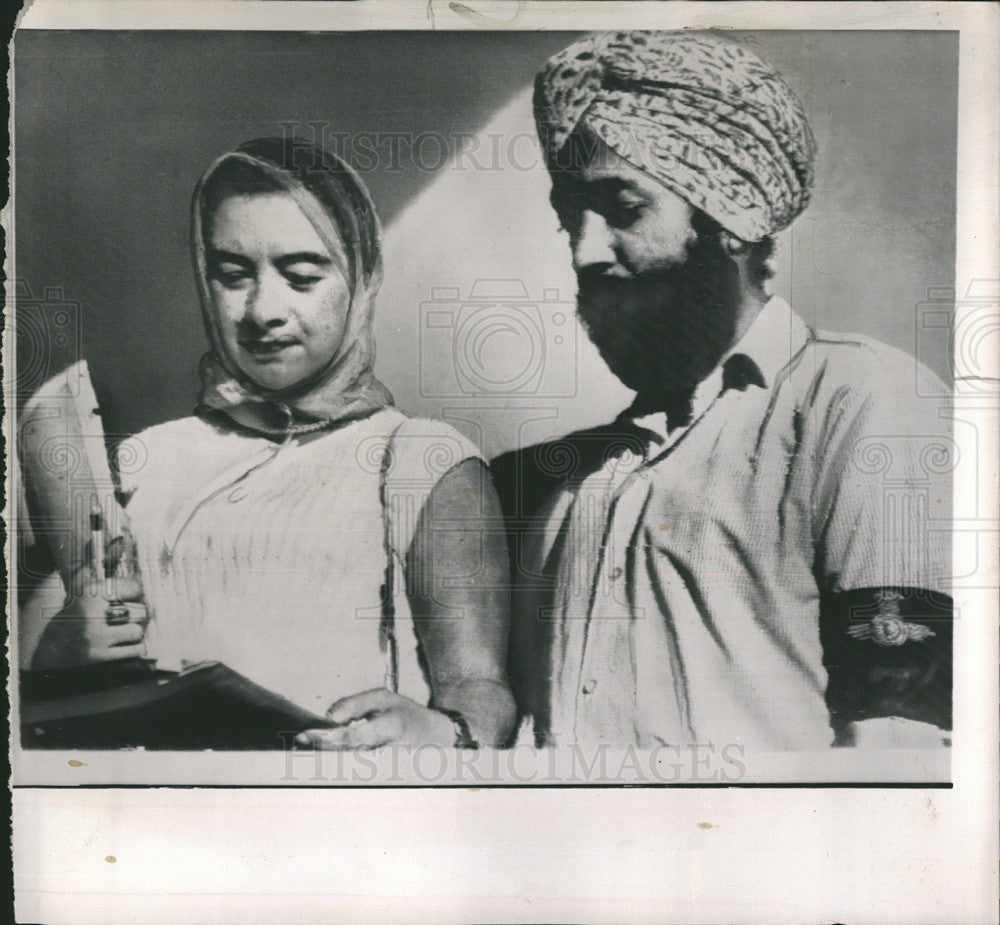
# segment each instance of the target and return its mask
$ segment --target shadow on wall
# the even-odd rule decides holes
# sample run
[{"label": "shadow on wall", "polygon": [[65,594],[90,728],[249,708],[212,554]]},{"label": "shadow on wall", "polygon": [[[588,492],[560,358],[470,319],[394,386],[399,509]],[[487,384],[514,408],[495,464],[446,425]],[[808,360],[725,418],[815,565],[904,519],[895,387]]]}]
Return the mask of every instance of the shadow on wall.
[{"label": "shadow on wall", "polygon": [[[197,175],[214,156],[247,138],[293,130],[344,149],[369,183],[386,225],[386,279],[376,315],[379,373],[405,411],[447,418],[493,453],[609,419],[630,397],[605,368],[573,319],[574,284],[566,242],[548,203],[548,180],[539,162],[529,101],[532,76],[547,56],[573,39],[573,33],[456,33],[324,35],[228,33],[20,33],[17,40],[16,177],[18,277],[25,283],[19,356],[24,386],[82,355],[88,359],[109,434],[125,434],[192,411],[197,391],[196,367],[204,342],[188,256],[186,211]],[[874,336],[919,356],[944,378],[948,375],[949,337],[925,335],[919,326],[929,291],[953,286],[954,263],[957,37],[949,33],[863,32],[756,32],[737,35],[783,72],[806,106],[819,143],[818,179],[812,205],[780,242],[775,288],[812,325]]]}]

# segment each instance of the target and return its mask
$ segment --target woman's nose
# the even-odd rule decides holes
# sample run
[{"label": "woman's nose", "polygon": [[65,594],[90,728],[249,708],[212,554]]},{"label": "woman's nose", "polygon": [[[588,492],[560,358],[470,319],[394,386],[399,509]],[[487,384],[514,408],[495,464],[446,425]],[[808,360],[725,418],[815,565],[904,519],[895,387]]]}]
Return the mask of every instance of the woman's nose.
[{"label": "woman's nose", "polygon": [[287,320],[289,313],[284,301],[283,283],[280,274],[265,272],[258,277],[254,286],[250,290],[245,306],[244,321],[261,328],[270,328],[279,326]]},{"label": "woman's nose", "polygon": [[613,234],[606,221],[602,216],[595,212],[588,210],[583,213],[579,232],[573,244],[573,266],[576,271],[597,265],[613,265],[616,261]]}]

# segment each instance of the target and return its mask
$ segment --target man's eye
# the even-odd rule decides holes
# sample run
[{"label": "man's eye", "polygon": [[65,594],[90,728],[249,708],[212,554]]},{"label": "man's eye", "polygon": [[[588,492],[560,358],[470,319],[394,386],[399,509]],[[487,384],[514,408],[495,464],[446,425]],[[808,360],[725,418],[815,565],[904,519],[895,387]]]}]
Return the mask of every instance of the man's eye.
[{"label": "man's eye", "polygon": [[557,217],[559,224],[559,230],[573,235],[578,229],[580,224],[579,217],[574,214],[565,213],[557,211]]},{"label": "man's eye", "polygon": [[567,232],[572,235],[578,232],[582,223],[582,210],[574,206],[564,206],[556,206],[556,214],[561,230]]},{"label": "man's eye", "polygon": [[605,217],[610,226],[620,228],[627,227],[639,219],[645,211],[646,204],[639,200],[618,198],[614,200],[606,206]]}]

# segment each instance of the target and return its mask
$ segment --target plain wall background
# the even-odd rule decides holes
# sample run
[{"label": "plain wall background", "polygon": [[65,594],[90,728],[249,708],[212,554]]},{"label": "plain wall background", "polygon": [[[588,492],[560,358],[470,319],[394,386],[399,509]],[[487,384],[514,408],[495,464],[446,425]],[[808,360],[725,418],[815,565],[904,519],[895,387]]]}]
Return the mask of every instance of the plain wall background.
[{"label": "plain wall background", "polygon": [[[571,318],[574,286],[566,244],[547,201],[548,181],[538,159],[530,110],[530,82],[545,57],[572,41],[574,33],[379,33],[373,34],[19,32],[15,40],[15,256],[24,322],[18,332],[22,391],[80,355],[88,360],[109,435],[123,435],[191,411],[197,395],[197,360],[205,346],[188,253],[188,207],[195,180],[213,157],[248,138],[282,133],[282,122],[309,136],[311,121],[357,144],[359,132],[405,133],[422,147],[391,162],[386,147],[360,166],[386,226],[386,280],[377,309],[378,371],[405,411],[448,418],[481,442],[487,453],[609,419],[630,396],[606,370]],[[947,379],[950,353],[947,334],[920,327],[927,301],[953,285],[958,37],[954,32],[732,32],[778,68],[802,99],[820,144],[813,203],[779,242],[779,273],[773,285],[811,325],[872,335],[916,355]],[[501,280],[528,292],[521,303],[498,308],[497,300],[469,298],[474,284]],[[477,135],[475,157],[448,157],[439,142]],[[70,300],[70,313],[58,314],[58,298]]]}]

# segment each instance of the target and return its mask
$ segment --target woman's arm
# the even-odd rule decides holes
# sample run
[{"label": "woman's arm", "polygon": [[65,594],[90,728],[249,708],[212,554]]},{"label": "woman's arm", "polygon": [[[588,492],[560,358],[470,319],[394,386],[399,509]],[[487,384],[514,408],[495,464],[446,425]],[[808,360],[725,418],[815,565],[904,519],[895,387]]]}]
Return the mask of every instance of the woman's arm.
[{"label": "woman's arm", "polygon": [[506,675],[510,591],[504,521],[487,468],[478,460],[470,459],[453,468],[437,483],[421,513],[407,563],[408,593],[416,627],[429,665],[432,687],[432,706],[460,712],[465,717],[473,738],[484,745],[501,745],[510,737],[514,720],[514,706]]},{"label": "woman's arm", "polygon": [[431,491],[419,518],[406,562],[407,591],[416,630],[426,656],[432,687],[431,708],[381,688],[346,697],[334,704],[326,714],[338,727],[307,731],[299,736],[296,743],[322,748],[370,748],[393,743],[456,745],[456,724],[436,708],[461,713],[475,742],[486,747],[504,745],[511,735],[516,710],[506,676],[509,594],[508,560],[503,519],[487,468],[477,459],[468,459],[449,470]]}]

